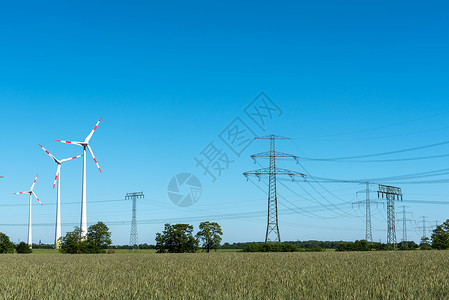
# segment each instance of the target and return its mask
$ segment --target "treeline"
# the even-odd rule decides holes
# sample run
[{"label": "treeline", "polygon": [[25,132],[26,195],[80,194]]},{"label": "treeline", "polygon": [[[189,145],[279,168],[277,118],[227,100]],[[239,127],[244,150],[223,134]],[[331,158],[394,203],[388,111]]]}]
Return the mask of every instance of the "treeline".
[{"label": "treeline", "polygon": [[[296,248],[303,249],[315,249],[319,248],[326,249],[336,249],[340,243],[345,243],[342,241],[324,241],[310,240],[308,241],[288,241],[281,243],[283,244],[295,246]],[[244,249],[251,245],[264,245],[264,242],[244,242],[240,243],[225,243],[219,247],[222,249]]]},{"label": "treeline", "polygon": [[[354,242],[342,242],[337,246],[336,251],[374,251],[372,250],[381,251],[392,250],[391,245],[390,248],[387,244],[379,243],[370,243],[365,240],[357,240]],[[419,248],[423,250],[427,250],[427,245],[419,245],[412,241],[407,241],[405,242],[398,243],[396,249],[399,250],[414,250]]]},{"label": "treeline", "polygon": [[129,250],[138,248],[139,249],[155,249],[156,246],[154,245],[150,245],[146,243],[142,244],[136,245],[133,246],[127,245],[113,245],[109,247],[116,250],[119,249],[129,249]]},{"label": "treeline", "polygon": [[325,251],[324,249],[318,246],[318,247],[311,248],[307,249],[301,249],[291,244],[285,243],[252,243],[241,250],[244,252],[318,252]]}]

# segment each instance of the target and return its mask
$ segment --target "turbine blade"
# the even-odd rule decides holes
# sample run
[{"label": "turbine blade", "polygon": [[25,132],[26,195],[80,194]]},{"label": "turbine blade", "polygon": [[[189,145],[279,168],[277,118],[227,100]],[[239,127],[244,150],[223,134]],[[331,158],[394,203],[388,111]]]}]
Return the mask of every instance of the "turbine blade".
[{"label": "turbine blade", "polygon": [[64,143],[73,144],[81,146],[81,144],[79,142],[73,141],[57,140],[55,141],[57,142]]},{"label": "turbine blade", "polygon": [[58,164],[57,171],[55,177],[53,188],[54,190],[56,182],[60,172],[61,164]]},{"label": "turbine blade", "polygon": [[38,145],[51,157],[54,161],[58,162],[58,160],[46,149],[40,144]]},{"label": "turbine blade", "polygon": [[89,150],[98,168],[101,173],[102,173],[101,169],[96,159],[90,146],[88,145],[87,147]]},{"label": "turbine blade", "polygon": [[60,161],[61,163],[74,159],[78,158],[83,156],[84,155],[80,155],[73,157],[64,159]]},{"label": "turbine blade", "polygon": [[14,193],[12,194],[17,195],[22,194],[29,193],[29,191],[25,191],[27,192],[22,192]]},{"label": "turbine blade", "polygon": [[85,142],[89,142],[89,141],[91,138],[94,132],[102,119],[102,117],[101,117],[98,122],[97,122],[95,126],[91,132],[86,138]]},{"label": "turbine blade", "polygon": [[30,189],[32,191],[34,187],[37,180],[38,174],[37,174],[35,179]]},{"label": "turbine blade", "polygon": [[32,191],[32,193],[40,204],[43,206],[42,202],[40,201],[36,194]]}]

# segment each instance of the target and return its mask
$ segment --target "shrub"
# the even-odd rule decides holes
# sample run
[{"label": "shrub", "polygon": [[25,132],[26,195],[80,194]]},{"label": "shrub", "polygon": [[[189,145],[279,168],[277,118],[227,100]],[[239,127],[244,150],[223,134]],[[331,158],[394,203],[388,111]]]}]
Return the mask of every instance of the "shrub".
[{"label": "shrub", "polygon": [[254,243],[249,245],[242,250],[245,252],[295,252],[300,250],[297,247],[290,244],[274,243],[256,244]]},{"label": "shrub", "polygon": [[16,247],[16,252],[20,254],[27,254],[32,253],[32,250],[29,245],[24,242],[20,242]]}]

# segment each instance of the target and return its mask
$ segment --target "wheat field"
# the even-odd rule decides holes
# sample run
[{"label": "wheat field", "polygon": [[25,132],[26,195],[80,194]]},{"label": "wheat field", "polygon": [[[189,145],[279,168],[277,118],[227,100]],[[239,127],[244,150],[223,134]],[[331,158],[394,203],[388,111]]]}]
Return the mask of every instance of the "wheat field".
[{"label": "wheat field", "polygon": [[449,251],[355,252],[342,253],[330,251],[316,253],[251,253],[229,252],[182,254],[131,253],[125,254],[79,255],[43,254],[19,255],[18,254],[0,255],[0,299],[223,299],[404,299],[449,299]]}]

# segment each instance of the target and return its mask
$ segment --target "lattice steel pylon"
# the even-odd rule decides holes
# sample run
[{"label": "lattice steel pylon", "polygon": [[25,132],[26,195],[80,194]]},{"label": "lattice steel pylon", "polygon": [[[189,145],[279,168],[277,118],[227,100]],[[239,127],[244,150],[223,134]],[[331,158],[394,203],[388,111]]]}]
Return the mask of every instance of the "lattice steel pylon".
[{"label": "lattice steel pylon", "polygon": [[139,244],[138,241],[137,225],[136,214],[136,202],[137,198],[144,198],[144,196],[143,192],[137,192],[133,193],[127,193],[125,199],[132,199],[132,220],[129,245],[130,246],[134,249],[137,249]]},{"label": "lattice steel pylon", "polygon": [[366,208],[366,241],[373,243],[372,230],[371,221],[370,196],[369,184],[367,181],[366,186],[366,200],[365,204]]},{"label": "lattice steel pylon", "polygon": [[290,139],[288,138],[273,135],[262,137],[257,137],[256,139],[270,139],[270,151],[259,153],[250,156],[256,162],[256,157],[262,157],[269,158],[269,167],[243,173],[244,176],[254,175],[260,178],[261,175],[269,175],[268,194],[268,209],[267,228],[265,240],[266,243],[271,242],[281,243],[278,220],[277,199],[276,178],[277,180],[277,175],[288,175],[293,178],[296,174],[305,177],[305,174],[298,172],[276,167],[276,157],[288,157],[293,158],[298,162],[298,157],[294,155],[275,151],[275,140],[280,139]]},{"label": "lattice steel pylon", "polygon": [[382,185],[379,184],[378,196],[379,198],[381,194],[383,199],[385,195],[387,202],[387,248],[391,248],[396,249],[396,240],[395,219],[395,205],[394,207],[395,200],[403,201],[401,188],[392,186]]},{"label": "lattice steel pylon", "polygon": [[[407,214],[413,215],[412,214],[412,213],[406,211],[407,206],[403,205],[401,215],[402,213],[402,218],[397,220],[397,221],[401,222],[402,220],[402,228],[403,232],[402,234],[402,238],[401,243],[402,241],[404,246],[408,246],[407,229],[407,222],[409,222],[412,220],[407,219]],[[398,213],[399,215],[399,212]]]},{"label": "lattice steel pylon", "polygon": [[357,192],[356,194],[361,193],[365,193],[366,197],[365,200],[361,201],[353,202],[353,206],[355,204],[360,205],[364,205],[365,207],[366,214],[365,215],[365,223],[366,227],[365,234],[365,240],[370,243],[373,243],[372,227],[371,223],[371,204],[373,203],[377,205],[378,202],[370,200],[370,184],[369,182],[365,182],[366,186],[365,190]]}]

